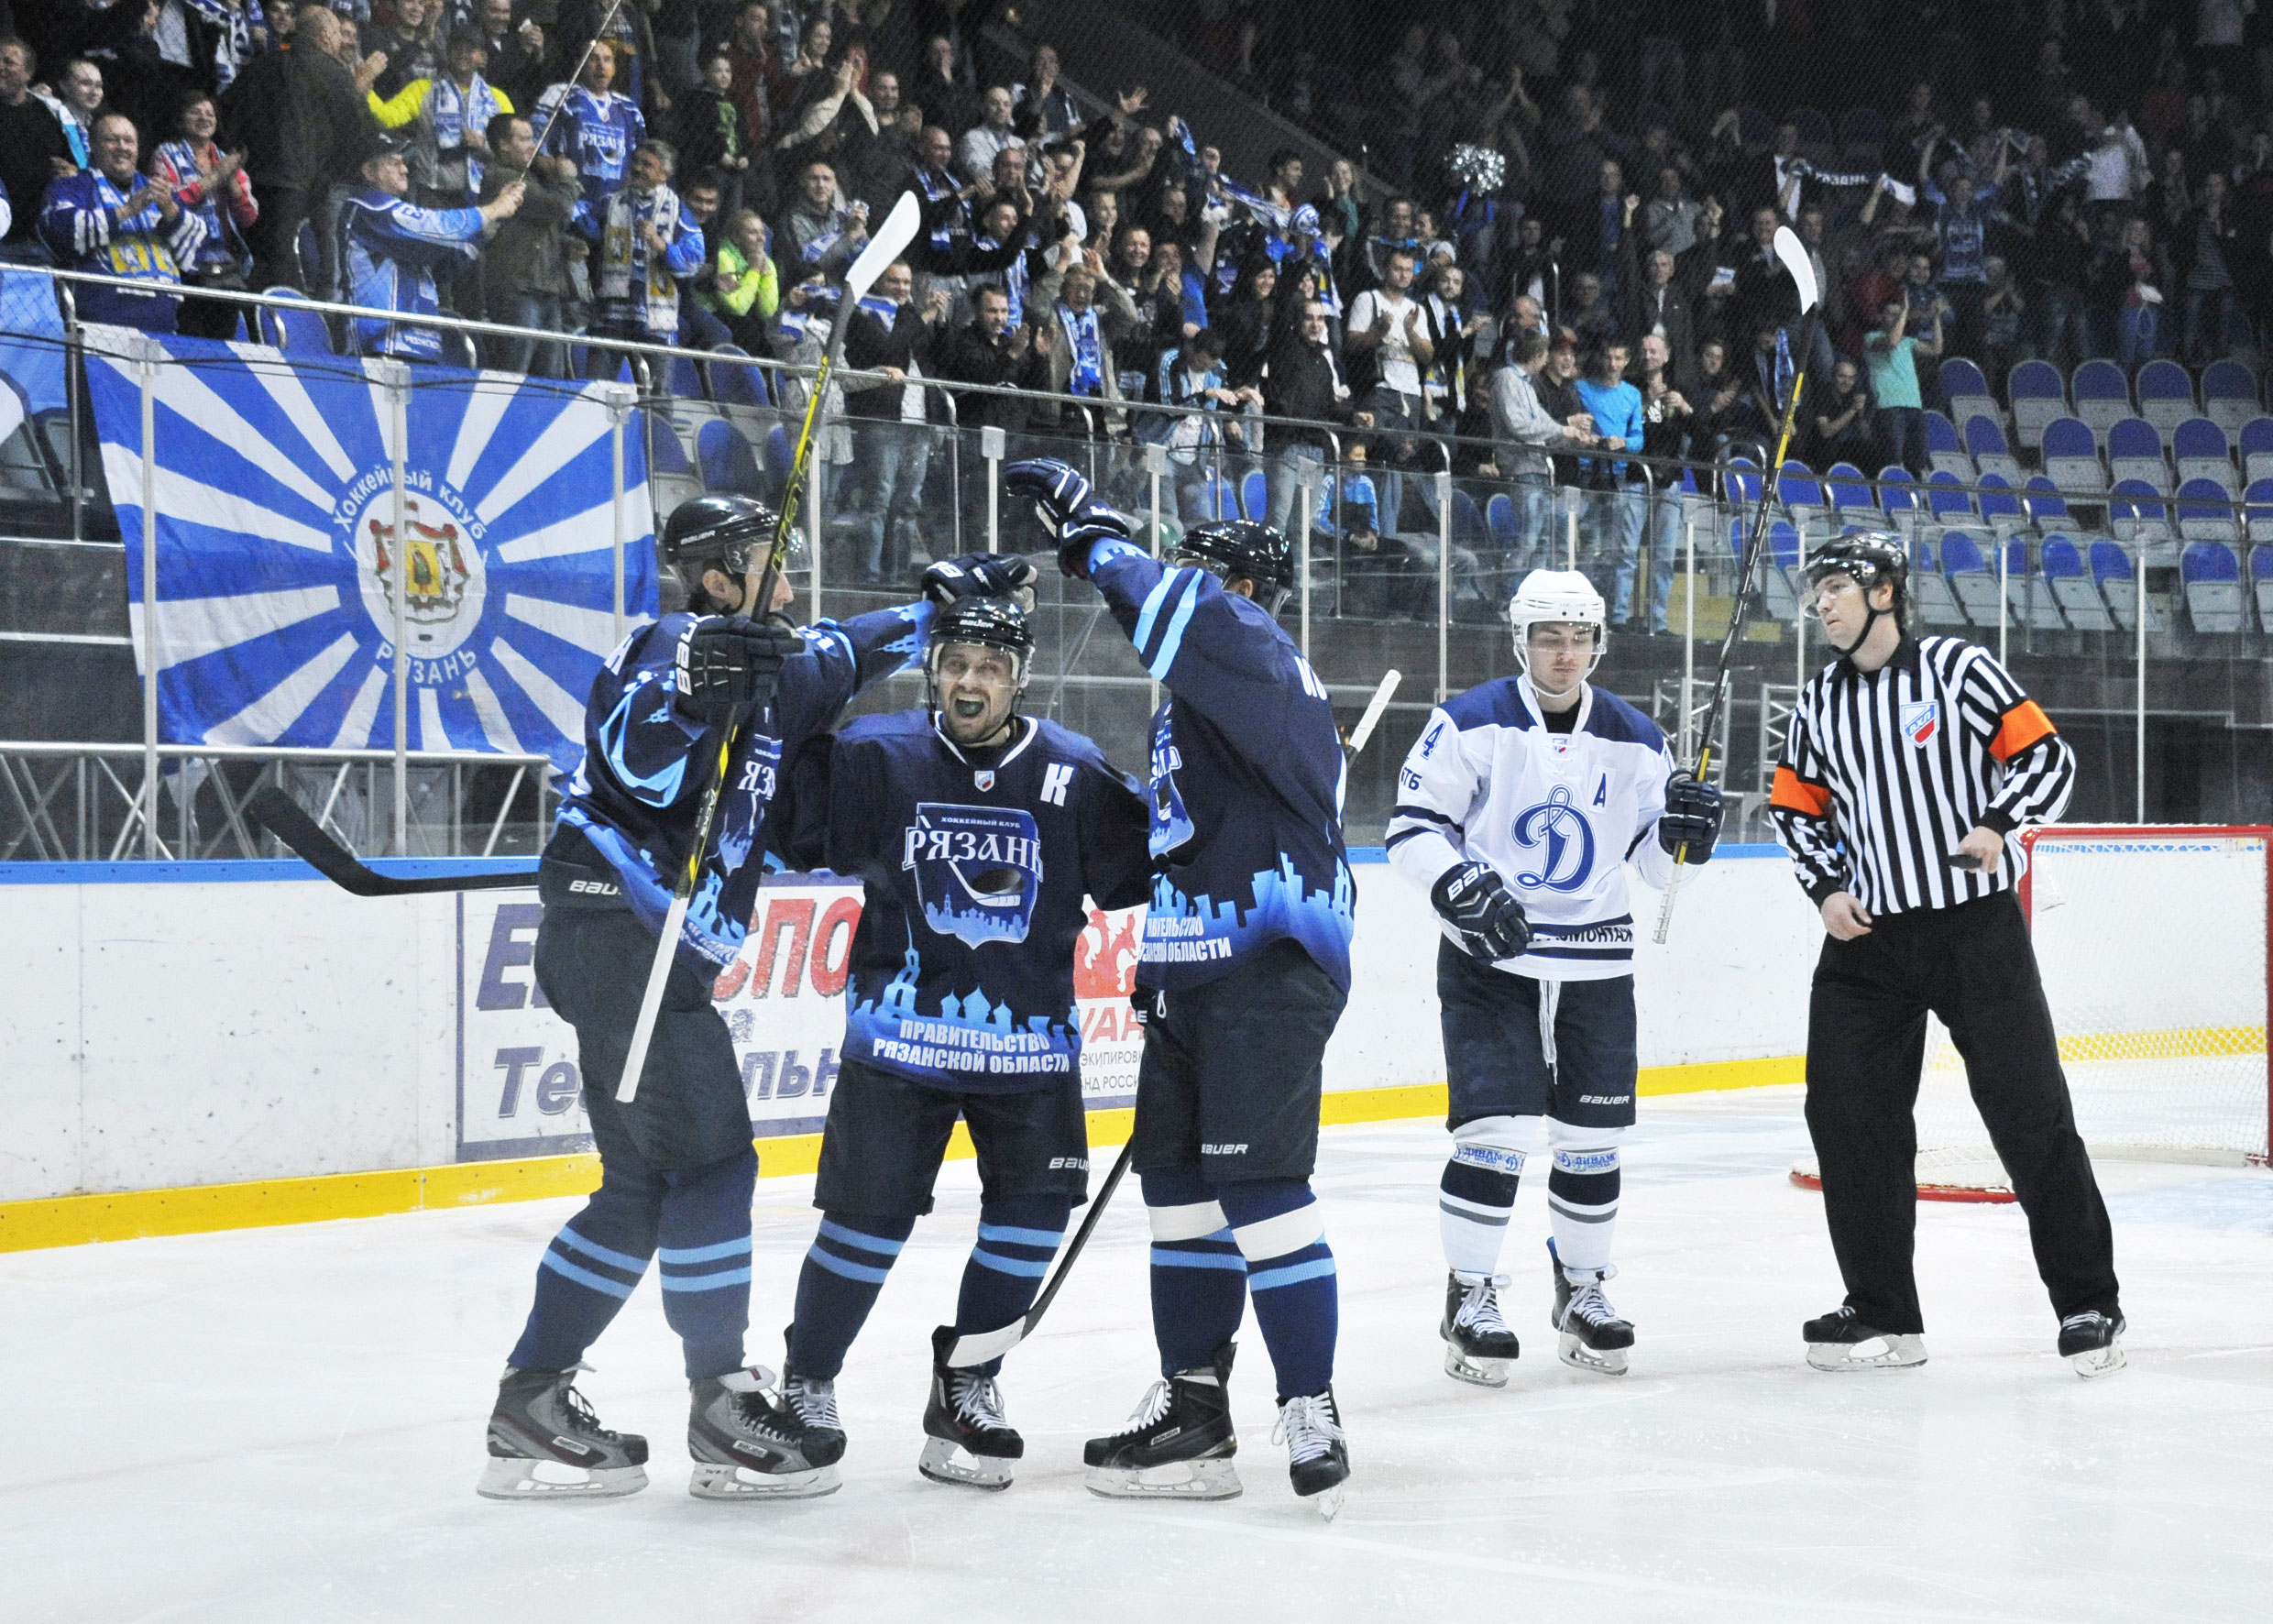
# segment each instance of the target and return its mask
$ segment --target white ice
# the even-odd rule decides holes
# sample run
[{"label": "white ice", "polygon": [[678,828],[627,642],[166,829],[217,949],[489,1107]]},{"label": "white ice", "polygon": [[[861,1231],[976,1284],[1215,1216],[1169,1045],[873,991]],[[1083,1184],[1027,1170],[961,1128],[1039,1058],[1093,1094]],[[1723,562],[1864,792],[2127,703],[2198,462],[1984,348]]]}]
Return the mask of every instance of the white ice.
[{"label": "white ice", "polygon": [[[1099,1502],[1082,1488],[1081,1440],[1116,1425],[1152,1377],[1141,1207],[1126,1188],[1042,1332],[1011,1358],[1004,1386],[1029,1449],[1018,1483],[999,1497],[924,1483],[915,1473],[931,1325],[949,1314],[977,1206],[972,1164],[952,1165],[851,1358],[840,1388],[851,1441],[841,1493],[796,1506],[714,1507],[685,1495],[684,1389],[651,1278],[594,1351],[585,1386],[607,1422],[652,1438],[651,1488],[620,1503],[499,1507],[473,1496],[494,1379],[524,1315],[538,1254],[573,1200],[0,1256],[0,1619],[325,1624],[335,1620],[1051,1620],[1578,1619],[2226,1620],[2273,1612],[2273,1174],[2190,1168],[2103,1165],[2131,1326],[2127,1371],[2087,1384],[2061,1362],[2016,1210],[1927,1206],[1918,1244],[1932,1363],[1919,1371],[1830,1376],[1803,1365],[1798,1323],[1839,1300],[1817,1199],[1784,1179],[1806,1140],[1791,1089],[1649,1101],[1631,1142],[1614,1300],[1641,1334],[1631,1375],[1608,1379],[1559,1366],[1548,1327],[1543,1190],[1528,1182],[1505,1256],[1524,1355],[1504,1391],[1463,1387],[1442,1374],[1434,1184],[1446,1140],[1430,1123],[1327,1131],[1319,1181],[1341,1273],[1339,1380],[1356,1469],[1346,1510],[1329,1527],[1290,1495],[1270,1431],[1268,1360],[1250,1319],[1233,1385],[1246,1496],[1229,1504],[1166,1507]],[[806,1180],[761,1182],[752,1356],[774,1364],[812,1223]]]}]

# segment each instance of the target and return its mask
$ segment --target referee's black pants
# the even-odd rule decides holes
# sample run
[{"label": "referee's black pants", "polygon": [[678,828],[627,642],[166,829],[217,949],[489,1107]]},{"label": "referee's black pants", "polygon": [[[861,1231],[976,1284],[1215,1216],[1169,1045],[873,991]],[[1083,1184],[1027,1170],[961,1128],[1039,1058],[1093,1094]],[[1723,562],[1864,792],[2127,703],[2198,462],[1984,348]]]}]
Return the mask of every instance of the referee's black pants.
[{"label": "referee's black pants", "polygon": [[1915,1115],[1929,1010],[1942,1019],[1966,1065],[1969,1088],[2027,1217],[2037,1265],[2058,1316],[2095,1309],[2113,1314],[2119,1308],[2109,1220],[2080,1136],[2026,924],[2015,895],[2008,892],[1955,906],[1879,916],[1870,933],[1850,942],[1826,937],[1810,998],[1806,1114],[1820,1166],[1828,1225],[1850,1305],[1864,1323],[1891,1334],[1923,1332],[1913,1265],[1916,1209]]}]

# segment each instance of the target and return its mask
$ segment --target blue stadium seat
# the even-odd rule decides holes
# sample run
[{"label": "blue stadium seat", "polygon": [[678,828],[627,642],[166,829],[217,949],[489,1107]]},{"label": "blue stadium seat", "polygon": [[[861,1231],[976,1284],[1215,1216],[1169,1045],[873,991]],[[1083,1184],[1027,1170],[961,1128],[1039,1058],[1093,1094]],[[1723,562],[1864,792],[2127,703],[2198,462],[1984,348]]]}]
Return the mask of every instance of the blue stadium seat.
[{"label": "blue stadium seat", "polygon": [[2246,537],[2250,542],[2273,543],[2273,477],[2253,482],[2247,487],[2244,499],[2244,521]]},{"label": "blue stadium seat", "polygon": [[[2137,626],[2135,611],[2138,599],[2138,579],[2136,557],[2114,542],[2104,538],[2094,538],[2090,550],[2092,574],[2112,617],[2120,630],[2132,632]],[[2164,630],[2163,622],[2149,601],[2147,628],[2151,632]]]},{"label": "blue stadium seat", "polygon": [[2119,484],[2125,481],[2141,481],[2164,491],[2169,488],[2169,476],[2161,432],[2142,418],[2133,417],[2120,420],[2110,427],[2107,436],[2109,477]]},{"label": "blue stadium seat", "polygon": [[1984,474],[1981,479],[1975,504],[1982,522],[1991,528],[1993,532],[2022,528],[2028,521],[2020,499],[2013,490],[2010,482],[2001,475]]},{"label": "blue stadium seat", "polygon": [[703,484],[672,423],[660,413],[643,414],[646,423],[645,438],[649,458],[648,478],[652,505],[658,522],[664,519],[682,501],[703,493]]},{"label": "blue stadium seat", "polygon": [[2031,451],[2040,449],[2047,424],[2068,413],[2066,385],[2056,367],[2040,360],[2028,360],[2015,366],[2009,376],[2007,387],[2016,440],[2021,446]]},{"label": "blue stadium seat", "polygon": [[2101,442],[2114,423],[2132,414],[2129,386],[2121,369],[2110,359],[2091,359],[2080,364],[2072,376],[2070,389],[2076,416],[2087,424]]},{"label": "blue stadium seat", "polygon": [[2066,624],[2053,592],[2039,573],[2031,567],[2026,543],[2015,537],[2006,543],[2006,611],[2008,622],[2040,631],[2064,630]]},{"label": "blue stadium seat", "polygon": [[1963,628],[1967,623],[1966,616],[1948,578],[1938,570],[1935,548],[1921,541],[1914,550],[1908,585],[1923,624],[1937,628]]},{"label": "blue stadium seat", "polygon": [[1236,491],[1230,482],[1219,475],[1211,475],[1203,481],[1198,514],[1187,517],[1187,524],[1207,520],[1237,519],[1240,515]]},{"label": "blue stadium seat", "polygon": [[2238,433],[2245,423],[2260,412],[2257,379],[2247,367],[2228,358],[2212,362],[2202,374],[2202,388],[2203,413],[2232,436]]},{"label": "blue stadium seat", "polygon": [[1243,516],[1253,522],[1268,522],[1269,509],[1268,481],[1263,470],[1257,468],[1248,470],[1239,483],[1240,500]]},{"label": "blue stadium seat", "polygon": [[698,433],[697,450],[705,488],[713,492],[724,491],[758,498],[767,494],[749,443],[730,422],[715,418],[703,423]]},{"label": "blue stadium seat", "polygon": [[777,423],[770,429],[763,443],[766,473],[776,497],[785,488],[795,464],[796,448],[795,442],[786,425]]},{"label": "blue stadium seat", "polygon": [[1972,361],[1960,357],[1942,360],[1936,379],[1950,421],[1963,426],[1973,416],[1989,418],[2002,431],[2004,421],[2004,410],[1992,394],[1982,369]]},{"label": "blue stadium seat", "polygon": [[2105,493],[2107,480],[2092,430],[2079,418],[2062,417],[2047,424],[2041,447],[2043,470],[2063,492],[2075,496],[2093,497]]},{"label": "blue stadium seat", "polygon": [[2081,631],[2109,631],[2115,628],[2096,582],[2089,576],[2077,543],[2066,534],[2048,535],[2041,549],[2041,571],[2051,594],[2070,626]]},{"label": "blue stadium seat", "polygon": [[[325,320],[314,312],[267,306],[258,308],[257,316],[260,341],[288,353],[324,355],[335,354]],[[304,301],[305,295],[290,287],[277,286],[263,291],[268,297]]]},{"label": "blue stadium seat", "polygon": [[2029,477],[2022,499],[2026,506],[2032,527],[2043,532],[2055,526],[2065,527],[2071,521],[2068,506],[2061,493],[2052,479],[2041,473]]},{"label": "blue stadium seat", "polygon": [[1501,491],[1492,494],[1485,505],[1487,529],[1493,543],[1501,553],[1513,553],[1521,547],[1523,542],[1518,532],[1516,510],[1510,492]]},{"label": "blue stadium seat", "polygon": [[2109,495],[2109,525],[2117,538],[2134,545],[2154,548],[2172,541],[2167,501],[2162,491],[2139,480],[2118,481]]},{"label": "blue stadium seat", "polygon": [[2260,627],[2273,627],[2273,544],[2259,543],[2251,547],[2248,561],[2253,594]]},{"label": "blue stadium seat", "polygon": [[1777,493],[1780,500],[1803,532],[1811,531],[1828,534],[1831,526],[1830,506],[1822,483],[1806,462],[1792,457],[1781,465],[1778,475]]},{"label": "blue stadium seat", "polygon": [[2233,505],[2233,494],[2225,486],[2210,479],[2195,479],[2183,482],[2177,494],[2175,510],[2180,538],[2189,542],[2233,543],[2241,539],[2241,522]]},{"label": "blue stadium seat", "polygon": [[2220,542],[2191,542],[2185,547],[2180,566],[2190,619],[2196,632],[2232,633],[2248,630],[2247,598],[2244,592],[2239,561],[2233,548]]},{"label": "blue stadium seat", "polygon": [[1860,517],[1872,523],[1879,522],[1882,516],[1877,499],[1866,477],[1859,467],[1848,461],[1832,464],[1824,479],[1824,488],[1832,507],[1844,519]]},{"label": "blue stadium seat", "polygon": [[720,404],[764,408],[772,404],[765,384],[765,373],[748,363],[748,352],[737,345],[724,344],[712,346],[711,354],[725,358],[721,363],[714,363],[708,368],[712,398]]},{"label": "blue stadium seat", "polygon": [[685,446],[666,420],[657,416],[652,420],[651,431],[647,437],[652,473],[669,474],[688,474],[695,471]]},{"label": "blue stadium seat", "polygon": [[2239,433],[2238,442],[2244,480],[2250,485],[2264,477],[2273,477],[2273,416],[2260,415],[2245,423]]},{"label": "blue stadium seat", "polygon": [[2232,490],[2240,488],[2226,432],[2207,416],[2194,416],[2182,421],[2172,433],[2171,447],[2180,482],[2208,478]]},{"label": "blue stadium seat", "polygon": [[1995,626],[1999,613],[1995,571],[1972,533],[1963,530],[1949,530],[1941,534],[1939,544],[1942,571],[1955,592],[1968,620],[1977,626]]},{"label": "blue stadium seat", "polygon": [[701,369],[690,357],[675,355],[669,358],[664,370],[664,386],[665,393],[683,400],[706,400],[710,398],[710,392]]},{"label": "blue stadium seat", "polygon": [[2017,459],[2013,455],[1999,421],[1985,415],[1976,414],[1964,419],[1963,437],[1965,447],[1979,476],[2000,475],[2010,484],[2018,484],[2024,477]]},{"label": "blue stadium seat", "polygon": [[1924,491],[1925,499],[1932,522],[1942,525],[1970,521],[1976,515],[1973,499],[1955,474],[1938,470],[1928,476]]},{"label": "blue stadium seat", "polygon": [[1882,508],[1890,524],[1902,529],[1922,510],[1922,502],[1916,480],[1905,467],[1891,465],[1881,469],[1878,477],[1879,497]]},{"label": "blue stadium seat", "polygon": [[1792,523],[1780,520],[1770,522],[1766,534],[1767,548],[1762,578],[1764,603],[1771,617],[1782,621],[1792,621],[1798,615],[1797,579],[1802,555],[1802,544],[1798,532]]},{"label": "blue stadium seat", "polygon": [[1760,465],[1749,457],[1736,456],[1729,459],[1723,470],[1723,499],[1732,505],[1749,509],[1760,500],[1762,484]]},{"label": "blue stadium seat", "polygon": [[2180,422],[2199,413],[2192,379],[2183,366],[2168,358],[2155,358],[2141,365],[2136,377],[2136,396],[2139,415],[2156,426],[2165,435],[2170,434]]},{"label": "blue stadium seat", "polygon": [[1957,428],[1947,416],[1936,410],[1924,412],[1925,439],[1932,469],[1938,472],[1948,472],[1969,484],[1977,473]]}]

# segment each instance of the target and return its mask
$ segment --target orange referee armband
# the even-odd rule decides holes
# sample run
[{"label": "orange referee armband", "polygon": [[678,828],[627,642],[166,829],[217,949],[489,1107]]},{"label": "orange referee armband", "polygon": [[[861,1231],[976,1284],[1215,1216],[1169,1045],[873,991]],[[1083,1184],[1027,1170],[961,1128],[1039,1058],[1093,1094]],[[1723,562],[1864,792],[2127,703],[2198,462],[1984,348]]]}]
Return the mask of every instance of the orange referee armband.
[{"label": "orange referee armband", "polygon": [[1991,753],[2002,763],[2056,732],[2055,728],[2040,707],[2034,701],[2025,699],[2004,715],[2001,727],[1989,746]]},{"label": "orange referee armband", "polygon": [[1787,766],[1778,766],[1774,776],[1770,802],[1772,807],[1818,817],[1828,816],[1831,806],[1831,795],[1827,787],[1804,781]]}]

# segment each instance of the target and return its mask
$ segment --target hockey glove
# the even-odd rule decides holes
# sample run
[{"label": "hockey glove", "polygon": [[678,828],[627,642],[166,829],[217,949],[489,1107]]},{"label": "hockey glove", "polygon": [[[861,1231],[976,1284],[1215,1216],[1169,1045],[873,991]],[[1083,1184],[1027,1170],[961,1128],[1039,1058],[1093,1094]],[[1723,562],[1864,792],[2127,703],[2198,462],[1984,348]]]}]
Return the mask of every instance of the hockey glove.
[{"label": "hockey glove", "polygon": [[762,705],[772,697],[784,662],[803,645],[795,631],[774,623],[759,623],[741,616],[698,618],[681,636],[675,655],[675,706],[683,718],[706,725],[725,724],[742,708]]},{"label": "hockey glove", "polygon": [[1459,932],[1465,949],[1475,957],[1493,961],[1520,957],[1526,949],[1532,936],[1522,906],[1498,872],[1486,862],[1472,861],[1444,872],[1431,889],[1431,901],[1436,911]]},{"label": "hockey glove", "polygon": [[1010,598],[1030,609],[1033,602],[1033,584],[1038,575],[1032,562],[1019,554],[972,554],[930,565],[920,578],[923,596],[936,605],[945,606],[960,598],[972,596]]},{"label": "hockey glove", "polygon": [[1126,521],[1104,501],[1095,499],[1090,482],[1073,467],[1054,459],[1036,459],[1013,464],[1005,473],[1005,485],[1014,496],[1032,497],[1037,516],[1058,543],[1059,565],[1063,575],[1086,578],[1091,550],[1097,542],[1112,540],[1129,541],[1131,533]]},{"label": "hockey glove", "polygon": [[1664,811],[1658,823],[1658,841],[1668,854],[1680,853],[1686,844],[1685,865],[1696,866],[1707,862],[1711,858],[1723,820],[1723,798],[1717,785],[1701,782],[1687,773],[1675,773],[1666,781]]}]

